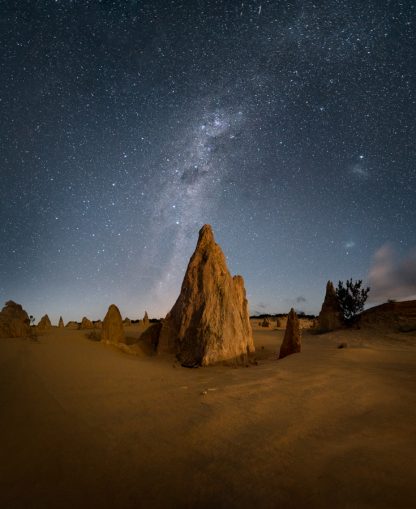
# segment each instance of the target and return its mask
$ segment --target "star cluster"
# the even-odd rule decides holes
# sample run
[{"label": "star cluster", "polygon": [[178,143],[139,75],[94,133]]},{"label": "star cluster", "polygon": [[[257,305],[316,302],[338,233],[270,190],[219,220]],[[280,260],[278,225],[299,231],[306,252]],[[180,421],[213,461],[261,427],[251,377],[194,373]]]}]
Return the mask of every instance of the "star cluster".
[{"label": "star cluster", "polygon": [[415,91],[415,6],[409,1],[327,2],[227,1],[167,1],[6,1],[0,22],[1,247],[0,254],[0,288],[3,301],[12,297],[38,318],[47,311],[54,320],[62,314],[65,320],[102,317],[109,303],[118,303],[123,314],[137,319],[147,308],[152,315],[161,316],[173,305],[201,224],[211,223],[233,273],[244,275],[251,312],[285,312],[292,305],[306,312],[318,312],[327,279],[361,278],[372,284],[378,299],[416,296],[416,284],[396,285],[392,276],[387,284],[373,274],[381,274],[379,251],[390,245],[389,274],[404,273],[391,264],[407,266],[406,279],[416,281],[416,247]]}]

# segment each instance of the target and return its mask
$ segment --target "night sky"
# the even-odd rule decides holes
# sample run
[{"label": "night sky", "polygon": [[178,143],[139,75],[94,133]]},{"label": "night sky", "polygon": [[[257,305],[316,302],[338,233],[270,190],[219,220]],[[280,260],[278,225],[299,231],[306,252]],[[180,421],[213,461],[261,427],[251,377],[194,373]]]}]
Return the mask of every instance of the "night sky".
[{"label": "night sky", "polygon": [[291,306],[308,313],[320,310],[327,280],[363,279],[370,284],[372,303],[416,297],[416,189],[415,4],[411,1],[242,1],[223,0],[153,1],[20,0],[0,2],[0,227],[0,297],[15,300],[38,319],[47,312],[53,321],[103,317],[109,304],[116,303],[124,316],[137,319],[148,309],[150,316],[163,316],[173,305],[201,226],[209,222],[228,260],[230,272],[244,276],[251,313],[287,312]]}]

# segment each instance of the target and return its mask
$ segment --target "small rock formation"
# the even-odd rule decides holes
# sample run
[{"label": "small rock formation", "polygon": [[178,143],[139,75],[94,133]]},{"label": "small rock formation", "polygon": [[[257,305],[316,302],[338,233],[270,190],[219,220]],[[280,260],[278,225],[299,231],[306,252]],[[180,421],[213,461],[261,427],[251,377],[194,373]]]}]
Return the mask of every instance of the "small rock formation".
[{"label": "small rock formation", "polygon": [[299,322],[298,318],[293,308],[290,311],[288,316],[286,329],[284,337],[282,344],[280,348],[279,359],[281,359],[287,356],[301,351],[301,336]]},{"label": "small rock formation", "polygon": [[9,338],[26,337],[30,335],[30,321],[27,312],[18,304],[13,301],[7,301],[0,314],[0,338]]},{"label": "small rock formation", "polygon": [[276,327],[279,328],[281,327],[281,321],[278,316],[276,319]]},{"label": "small rock formation", "polygon": [[66,325],[65,327],[69,329],[79,329],[80,324],[78,322],[74,321],[69,321]]},{"label": "small rock formation", "polygon": [[205,366],[221,362],[236,364],[245,364],[249,353],[255,352],[243,279],[240,275],[232,277],[228,270],[225,257],[219,245],[215,243],[211,225],[204,225],[200,231],[197,245],[186,270],[179,297],[163,322],[159,338],[158,351],[162,350],[174,352],[182,365],[188,367]]},{"label": "small rock formation", "polygon": [[341,328],[343,323],[343,315],[335,289],[332,282],[328,281],[326,288],[326,292],[323,304],[318,319],[318,328],[323,331],[330,331]]},{"label": "small rock formation", "polygon": [[40,330],[47,330],[51,328],[52,327],[51,322],[47,314],[45,314],[40,320],[38,324],[37,325],[37,329]]},{"label": "small rock formation", "polygon": [[146,310],[143,318],[142,323],[145,327],[149,326],[149,322],[150,323],[147,311]]},{"label": "small rock formation", "polygon": [[94,327],[97,328],[102,328],[102,321],[100,320],[95,320],[97,321],[93,321]]},{"label": "small rock formation", "polygon": [[81,322],[80,329],[94,329],[94,324],[88,318],[84,317],[83,317]]},{"label": "small rock formation", "polygon": [[266,328],[270,327],[270,322],[266,316],[260,323],[260,326]]},{"label": "small rock formation", "polygon": [[59,320],[58,327],[60,328],[64,328],[64,322],[62,317],[61,315]]},{"label": "small rock formation", "polygon": [[125,338],[121,314],[117,306],[113,304],[108,307],[109,308],[102,325],[101,336],[101,341],[105,342],[114,343],[125,343]]},{"label": "small rock formation", "polygon": [[127,317],[126,317],[123,322],[124,325],[127,326],[131,326],[131,320]]}]

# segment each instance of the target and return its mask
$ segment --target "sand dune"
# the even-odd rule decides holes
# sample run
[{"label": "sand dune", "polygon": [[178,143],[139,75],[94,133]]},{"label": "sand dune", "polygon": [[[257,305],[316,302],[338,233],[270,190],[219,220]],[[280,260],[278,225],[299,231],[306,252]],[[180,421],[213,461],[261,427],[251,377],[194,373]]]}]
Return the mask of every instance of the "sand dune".
[{"label": "sand dune", "polygon": [[[219,507],[304,508],[415,508],[416,454],[416,336],[411,334],[383,334],[374,330],[344,331],[317,336],[304,331],[302,352],[278,361],[276,356],[284,331],[253,329],[258,366],[236,369],[220,366],[196,369],[181,368],[170,356],[130,356],[113,347],[86,339],[84,331],[53,328],[39,337],[39,342],[17,339],[1,339],[0,344],[0,435],[1,439],[0,508],[128,507],[205,508]],[[126,336],[138,337],[138,326],[126,327]],[[348,348],[338,349],[340,342],[348,342]]]}]

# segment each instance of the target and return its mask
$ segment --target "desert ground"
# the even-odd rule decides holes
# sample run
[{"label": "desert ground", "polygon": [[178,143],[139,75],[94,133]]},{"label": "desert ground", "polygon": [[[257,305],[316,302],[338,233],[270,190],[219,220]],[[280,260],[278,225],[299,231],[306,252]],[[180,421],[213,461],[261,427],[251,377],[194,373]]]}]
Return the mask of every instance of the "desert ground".
[{"label": "desert ground", "polygon": [[[170,355],[149,356],[144,349],[136,349],[136,356],[86,338],[87,331],[54,328],[40,335],[37,342],[26,339],[0,339],[0,505],[1,509],[28,508],[243,508],[416,508],[416,333],[392,333],[369,328],[315,335],[303,330],[302,353],[276,360],[284,329],[262,329],[255,320],[253,326],[257,363],[240,369],[222,366],[194,369],[181,368]],[[126,327],[127,336],[139,337],[140,325]],[[337,348],[343,342],[349,347]]]}]

